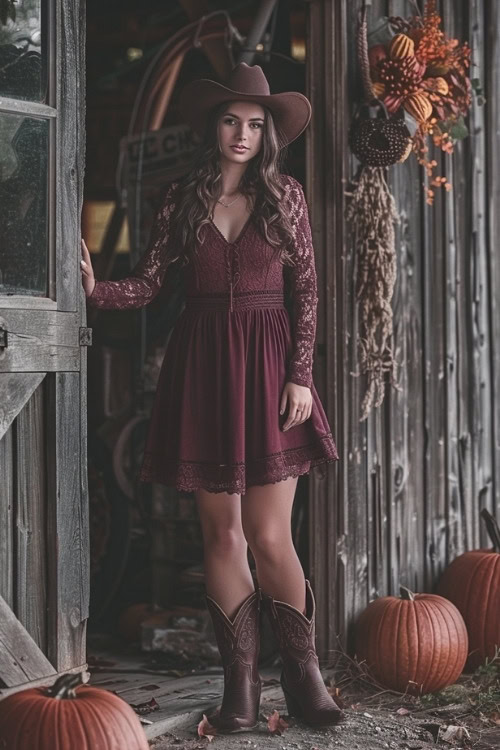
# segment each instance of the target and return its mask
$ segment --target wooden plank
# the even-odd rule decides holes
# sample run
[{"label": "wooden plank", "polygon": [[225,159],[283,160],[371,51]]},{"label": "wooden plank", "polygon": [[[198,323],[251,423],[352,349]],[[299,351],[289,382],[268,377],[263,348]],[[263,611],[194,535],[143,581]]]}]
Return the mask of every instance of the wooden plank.
[{"label": "wooden plank", "polygon": [[500,356],[499,352],[500,330],[500,259],[497,247],[500,234],[500,130],[497,126],[500,121],[500,45],[498,37],[498,31],[500,27],[500,8],[497,0],[486,0],[485,7],[484,35],[488,62],[483,78],[488,100],[485,113],[488,166],[486,174],[486,207],[487,211],[489,258],[489,293],[491,324],[491,340],[493,344],[491,352],[492,383],[491,402],[492,447],[492,477],[494,484],[494,494],[491,500],[491,512],[500,520]]},{"label": "wooden plank", "polygon": [[57,303],[52,299],[44,297],[33,297],[18,295],[2,295],[0,298],[0,312],[10,309],[33,310],[57,310]]},{"label": "wooden plank", "polygon": [[86,620],[88,613],[88,534],[85,504],[82,500],[81,477],[81,446],[79,429],[81,416],[80,391],[80,373],[49,373],[48,378],[48,393],[47,406],[49,443],[48,448],[48,537],[51,542],[48,551],[48,657],[59,672],[85,662],[85,642]]},{"label": "wooden plank", "polygon": [[13,372],[44,372],[58,370],[78,370],[80,365],[79,318],[77,314],[61,313],[56,311],[42,310],[12,310],[3,310],[1,323],[8,330],[8,345],[0,357],[0,373]]},{"label": "wooden plank", "polygon": [[15,428],[16,441],[15,462],[16,481],[15,530],[16,535],[15,542],[16,555],[15,568],[16,587],[15,614],[41,650],[45,653],[47,633],[46,616],[46,590],[47,580],[46,557],[46,478],[44,392],[42,383],[35,391],[16,419]]},{"label": "wooden plank", "polygon": [[[424,372],[422,287],[425,269],[423,265],[421,221],[422,204],[421,171],[412,153],[405,162],[390,168],[389,184],[401,222],[396,227],[397,278],[392,302],[395,357],[400,365],[398,381],[403,391],[387,390],[385,401],[386,423],[378,447],[386,443],[391,446],[383,467],[388,479],[385,503],[384,535],[388,544],[381,550],[386,576],[380,583],[377,593],[399,595],[399,585],[403,584],[416,591],[425,589],[425,528],[422,508],[425,502],[425,476],[422,470],[425,444],[423,376]],[[405,16],[409,10],[403,0],[392,5],[391,12]]]},{"label": "wooden plank", "polygon": [[335,294],[337,272],[342,273],[343,203],[339,186],[345,173],[340,148],[338,153],[339,159],[333,162],[332,148],[343,141],[344,127],[338,115],[345,101],[345,90],[336,84],[345,63],[345,6],[330,2],[309,4],[307,49],[314,44],[315,54],[308,57],[306,94],[311,100],[314,116],[306,133],[306,158],[309,166],[305,188],[309,208],[318,282],[318,314],[313,376],[316,388],[324,406],[341,458],[340,465],[323,467],[321,471],[312,471],[309,477],[310,516],[309,531],[309,573],[316,600],[317,648],[319,659],[331,661],[336,631],[344,633],[346,597],[349,584],[344,566],[345,561],[343,541],[346,530],[342,507],[338,509],[334,503],[341,503],[346,485],[346,459],[350,446],[342,429],[344,416],[335,388],[341,376],[335,350],[342,345],[343,315],[341,300]]},{"label": "wooden plank", "polygon": [[[80,346],[79,405],[79,416],[80,458],[80,558],[80,617],[82,621],[88,619],[90,602],[90,543],[89,510],[88,465],[87,459],[88,453],[87,416],[87,346]],[[85,302],[81,299],[80,314],[82,318],[82,325],[85,325]]]},{"label": "wooden plank", "polygon": [[0,594],[9,606],[13,607],[13,569],[14,551],[13,532],[14,494],[13,459],[13,431],[11,425],[0,440],[0,565]]},{"label": "wooden plank", "polygon": [[26,684],[33,680],[45,677],[55,673],[54,668],[50,662],[15,615],[4,599],[0,595],[0,678],[7,687]]},{"label": "wooden plank", "polygon": [[53,108],[44,104],[36,102],[13,99],[4,96],[0,96],[0,111],[29,116],[32,115],[45,118],[55,118],[57,113]]},{"label": "wooden plank", "polygon": [[58,4],[58,16],[56,46],[57,55],[56,64],[58,122],[56,152],[56,235],[55,239],[56,297],[59,310],[75,311],[79,309],[82,288],[79,269],[80,247],[80,220],[83,195],[83,182],[85,157],[85,0],[62,0]]},{"label": "wooden plank", "polygon": [[[139,675],[133,671],[116,674],[116,670],[100,673],[91,673],[90,684],[113,691],[130,704],[142,703],[154,697],[159,705],[159,709],[145,716],[152,724],[143,726],[147,737],[151,739],[169,731],[193,725],[202,718],[202,714],[210,711],[220,705],[223,691],[223,676],[221,667],[203,673],[176,678],[158,674]],[[262,702],[285,702],[280,685],[272,684],[262,686]],[[260,669],[261,677],[265,680],[272,678],[279,680],[279,668]],[[120,668],[126,664],[119,659]],[[136,664],[139,670],[141,665]]]},{"label": "wooden plank", "polygon": [[[472,402],[474,410],[473,445],[474,485],[468,520],[469,533],[462,549],[490,545],[484,525],[480,521],[479,511],[484,507],[493,512],[495,503],[494,470],[494,432],[491,420],[493,396],[494,369],[500,367],[500,353],[497,347],[495,364],[495,342],[492,337],[491,297],[499,294],[499,288],[490,285],[490,262],[493,255],[498,255],[498,236],[488,237],[488,219],[487,172],[490,164],[498,171],[498,164],[490,159],[487,151],[486,128],[486,114],[490,101],[489,95],[487,107],[479,106],[474,96],[470,117],[470,126],[473,137],[474,158],[470,161],[471,177],[469,184],[471,213],[470,240],[462,251],[474,260],[474,272],[471,276],[473,291],[471,315],[474,338],[474,346],[471,363],[474,383]],[[481,0],[472,0],[468,14],[463,13],[462,34],[470,40],[472,55],[470,78],[485,81],[491,62],[486,55],[484,40],[487,32],[484,4]],[[495,41],[498,47],[499,40],[498,35]],[[496,494],[500,493],[497,485]]]},{"label": "wooden plank", "polygon": [[17,373],[13,374],[6,372],[0,372],[0,439],[2,439],[15,418],[30,398],[45,376],[45,373],[33,372],[35,373]]},{"label": "wooden plank", "polygon": [[[456,144],[454,157],[444,161],[446,173],[454,188],[445,198],[445,222],[442,228],[445,236],[446,298],[446,354],[445,373],[447,425],[446,449],[447,457],[446,524],[441,521],[446,539],[446,562],[450,561],[469,545],[468,538],[474,529],[476,510],[470,500],[473,494],[474,474],[472,446],[474,439],[471,429],[470,395],[474,388],[474,366],[471,356],[471,298],[469,290],[470,270],[470,211],[457,210],[459,206],[471,205],[470,180],[470,164],[467,144]],[[444,8],[446,26],[450,34],[459,38],[468,38],[468,32],[463,20],[463,14],[455,13],[455,8],[447,4]]]}]

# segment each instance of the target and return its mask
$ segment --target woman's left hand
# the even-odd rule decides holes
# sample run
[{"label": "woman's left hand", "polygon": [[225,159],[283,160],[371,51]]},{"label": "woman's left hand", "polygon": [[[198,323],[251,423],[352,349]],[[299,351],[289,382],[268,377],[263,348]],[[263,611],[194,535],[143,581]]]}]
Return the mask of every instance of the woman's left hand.
[{"label": "woman's left hand", "polygon": [[312,409],[312,394],[309,387],[296,384],[292,382],[287,382],[284,387],[282,394],[280,406],[280,414],[284,414],[288,401],[289,409],[288,416],[283,426],[283,431],[303,423],[310,417]]}]

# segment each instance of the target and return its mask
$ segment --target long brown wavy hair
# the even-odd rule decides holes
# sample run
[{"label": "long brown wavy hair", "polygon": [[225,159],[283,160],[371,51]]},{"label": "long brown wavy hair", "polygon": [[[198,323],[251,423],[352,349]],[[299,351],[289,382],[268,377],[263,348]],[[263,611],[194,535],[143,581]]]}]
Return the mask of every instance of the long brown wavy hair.
[{"label": "long brown wavy hair", "polygon": [[[222,193],[222,186],[217,128],[219,119],[228,106],[229,102],[223,102],[213,108],[209,114],[204,138],[195,153],[194,164],[190,171],[180,179],[176,194],[175,206],[170,221],[171,230],[167,253],[168,264],[180,260],[183,266],[190,261],[197,249],[197,242],[202,242],[200,231],[202,226],[210,222],[211,210]],[[269,244],[275,247],[281,263],[285,265],[293,265],[293,240],[292,229],[284,201],[285,190],[281,183],[280,176],[286,153],[286,140],[275,124],[271,111],[263,105],[265,113],[261,146],[255,157],[249,161],[240,181],[239,191],[250,198],[257,227]]]}]

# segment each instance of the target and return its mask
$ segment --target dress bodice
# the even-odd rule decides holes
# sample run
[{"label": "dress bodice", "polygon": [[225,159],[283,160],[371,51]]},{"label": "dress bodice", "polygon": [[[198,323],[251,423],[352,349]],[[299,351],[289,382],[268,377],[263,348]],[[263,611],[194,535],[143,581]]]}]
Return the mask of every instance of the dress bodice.
[{"label": "dress bodice", "polygon": [[201,232],[201,240],[191,262],[184,267],[186,293],[191,295],[219,293],[246,292],[266,290],[284,290],[283,266],[278,257],[277,249],[269,244],[261,234],[251,214],[238,238],[230,244],[211,220],[203,226]]},{"label": "dress bodice", "polygon": [[[284,274],[289,272],[293,305],[293,325],[294,351],[289,368],[289,381],[311,387],[314,342],[316,329],[317,283],[307,203],[300,183],[291,176],[281,175],[295,242],[294,266],[285,266],[280,262],[278,249],[267,243],[251,214],[235,242],[229,243],[211,220],[202,226],[198,245],[192,261],[183,267],[186,296],[228,293],[230,301],[230,311],[233,310],[233,294],[243,292],[284,291]],[[160,289],[168,266],[165,252],[170,231],[170,218],[175,207],[176,183],[172,183],[154,223],[148,248],[127,278],[119,281],[98,281],[88,301],[91,306],[107,309],[122,309],[145,306],[154,298]]]}]

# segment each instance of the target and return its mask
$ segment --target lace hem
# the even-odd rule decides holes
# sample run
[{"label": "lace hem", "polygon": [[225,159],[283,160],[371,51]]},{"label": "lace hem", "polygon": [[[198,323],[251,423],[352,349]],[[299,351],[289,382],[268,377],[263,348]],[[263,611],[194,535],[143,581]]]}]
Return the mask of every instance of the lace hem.
[{"label": "lace hem", "polygon": [[291,477],[295,477],[308,473],[310,469],[320,464],[339,460],[337,449],[331,433],[328,433],[313,443],[284,451],[255,460],[247,464],[242,462],[229,465],[190,461],[168,461],[161,455],[150,453],[145,454],[139,475],[139,479],[144,482],[153,482],[173,486],[182,491],[192,491],[199,488],[212,492],[245,493],[247,487],[275,483]]}]

